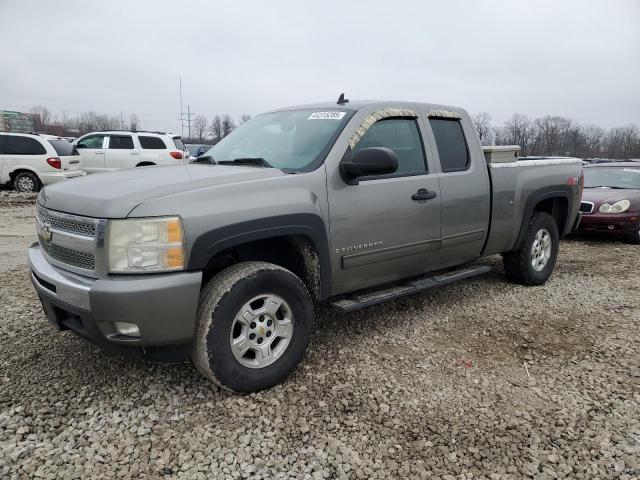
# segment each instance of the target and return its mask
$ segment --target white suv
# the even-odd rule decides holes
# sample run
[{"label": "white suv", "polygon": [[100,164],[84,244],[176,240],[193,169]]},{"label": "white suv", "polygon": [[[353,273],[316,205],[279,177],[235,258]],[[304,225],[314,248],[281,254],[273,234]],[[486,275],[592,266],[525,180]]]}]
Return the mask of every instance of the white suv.
[{"label": "white suv", "polygon": [[92,132],[77,139],[73,144],[78,150],[82,159],[82,169],[88,173],[95,173],[134,167],[154,165],[166,165],[186,162],[188,158],[188,153],[184,144],[179,136],[165,133],[140,131],[135,132],[125,131],[106,131],[104,132]]},{"label": "white suv", "polygon": [[16,190],[23,192],[38,192],[42,186],[62,180],[85,175],[81,168],[80,158],[72,145],[64,138],[45,135],[0,132],[0,184],[6,184],[13,185]]}]

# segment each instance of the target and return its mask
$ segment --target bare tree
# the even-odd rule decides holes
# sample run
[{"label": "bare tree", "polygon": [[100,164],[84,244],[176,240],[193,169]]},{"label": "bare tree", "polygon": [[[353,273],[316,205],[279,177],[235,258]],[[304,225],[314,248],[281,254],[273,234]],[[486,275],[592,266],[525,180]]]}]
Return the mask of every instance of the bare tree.
[{"label": "bare tree", "polygon": [[532,133],[533,133],[531,121],[527,116],[519,113],[516,113],[507,120],[502,128],[496,132],[496,143],[503,144],[519,145],[522,150],[522,155],[528,155],[532,142]]},{"label": "bare tree", "polygon": [[475,127],[478,133],[482,145],[487,145],[491,144],[492,138],[491,116],[486,112],[481,112],[479,113],[472,114],[472,120]]},{"label": "bare tree", "polygon": [[47,132],[47,128],[51,125],[52,116],[51,113],[45,106],[37,105],[32,108],[31,111],[33,115],[34,123],[34,127],[37,132]]},{"label": "bare tree", "polygon": [[203,143],[203,139],[208,127],[208,121],[206,117],[202,115],[197,115],[194,120],[193,125],[194,130],[197,137],[198,137],[199,143]]},{"label": "bare tree", "polygon": [[225,114],[222,119],[222,129],[223,137],[227,136],[230,133],[235,129],[235,124],[233,120],[230,115],[226,114]]},{"label": "bare tree", "polygon": [[129,127],[130,131],[137,131],[139,127],[140,121],[138,116],[135,113],[130,115],[129,122]]},{"label": "bare tree", "polygon": [[245,123],[251,119],[252,118],[251,115],[245,113],[241,115],[239,121],[239,125],[241,125]]},{"label": "bare tree", "polygon": [[210,131],[216,143],[220,141],[224,136],[223,131],[222,120],[220,116],[216,115],[212,121],[210,127]]}]

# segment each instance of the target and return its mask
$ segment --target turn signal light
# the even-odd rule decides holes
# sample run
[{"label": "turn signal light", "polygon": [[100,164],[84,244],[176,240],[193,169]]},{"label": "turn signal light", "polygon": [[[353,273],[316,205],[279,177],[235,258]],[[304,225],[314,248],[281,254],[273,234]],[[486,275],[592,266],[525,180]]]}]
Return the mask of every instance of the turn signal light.
[{"label": "turn signal light", "polygon": [[178,159],[179,160],[183,159],[183,152],[179,151],[171,151],[170,154],[174,159]]},{"label": "turn signal light", "polygon": [[52,167],[56,169],[61,169],[61,162],[60,158],[56,157],[50,157],[52,158],[47,158],[46,162]]}]

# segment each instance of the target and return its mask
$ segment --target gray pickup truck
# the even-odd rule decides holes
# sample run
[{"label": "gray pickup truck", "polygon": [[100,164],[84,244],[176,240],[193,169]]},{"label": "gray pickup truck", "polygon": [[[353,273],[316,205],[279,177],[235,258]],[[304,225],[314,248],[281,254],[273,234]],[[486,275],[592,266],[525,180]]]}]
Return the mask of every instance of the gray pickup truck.
[{"label": "gray pickup truck", "polygon": [[480,257],[502,253],[507,277],[520,284],[539,285],[546,281],[554,270],[560,239],[578,223],[583,170],[579,159],[519,161],[516,148],[489,148],[484,152],[467,113],[458,107],[404,102],[349,102],[298,106],[259,115],[240,127],[192,164],[139,168],[91,176],[46,187],[36,200],[38,241],[29,248],[31,276],[49,322],[106,347],[160,361],[185,361],[189,356],[204,375],[225,388],[240,392],[257,391],[281,382],[300,362],[309,343],[315,309],[322,304],[349,311],[487,272],[488,267],[469,265]]}]

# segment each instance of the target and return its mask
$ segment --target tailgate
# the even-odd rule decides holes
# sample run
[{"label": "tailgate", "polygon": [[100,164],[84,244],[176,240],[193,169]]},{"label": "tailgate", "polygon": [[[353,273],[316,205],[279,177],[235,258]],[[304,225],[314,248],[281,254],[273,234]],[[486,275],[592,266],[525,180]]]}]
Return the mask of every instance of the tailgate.
[{"label": "tailgate", "polygon": [[80,155],[72,155],[70,156],[60,156],[61,164],[61,171],[75,171],[81,169]]}]

